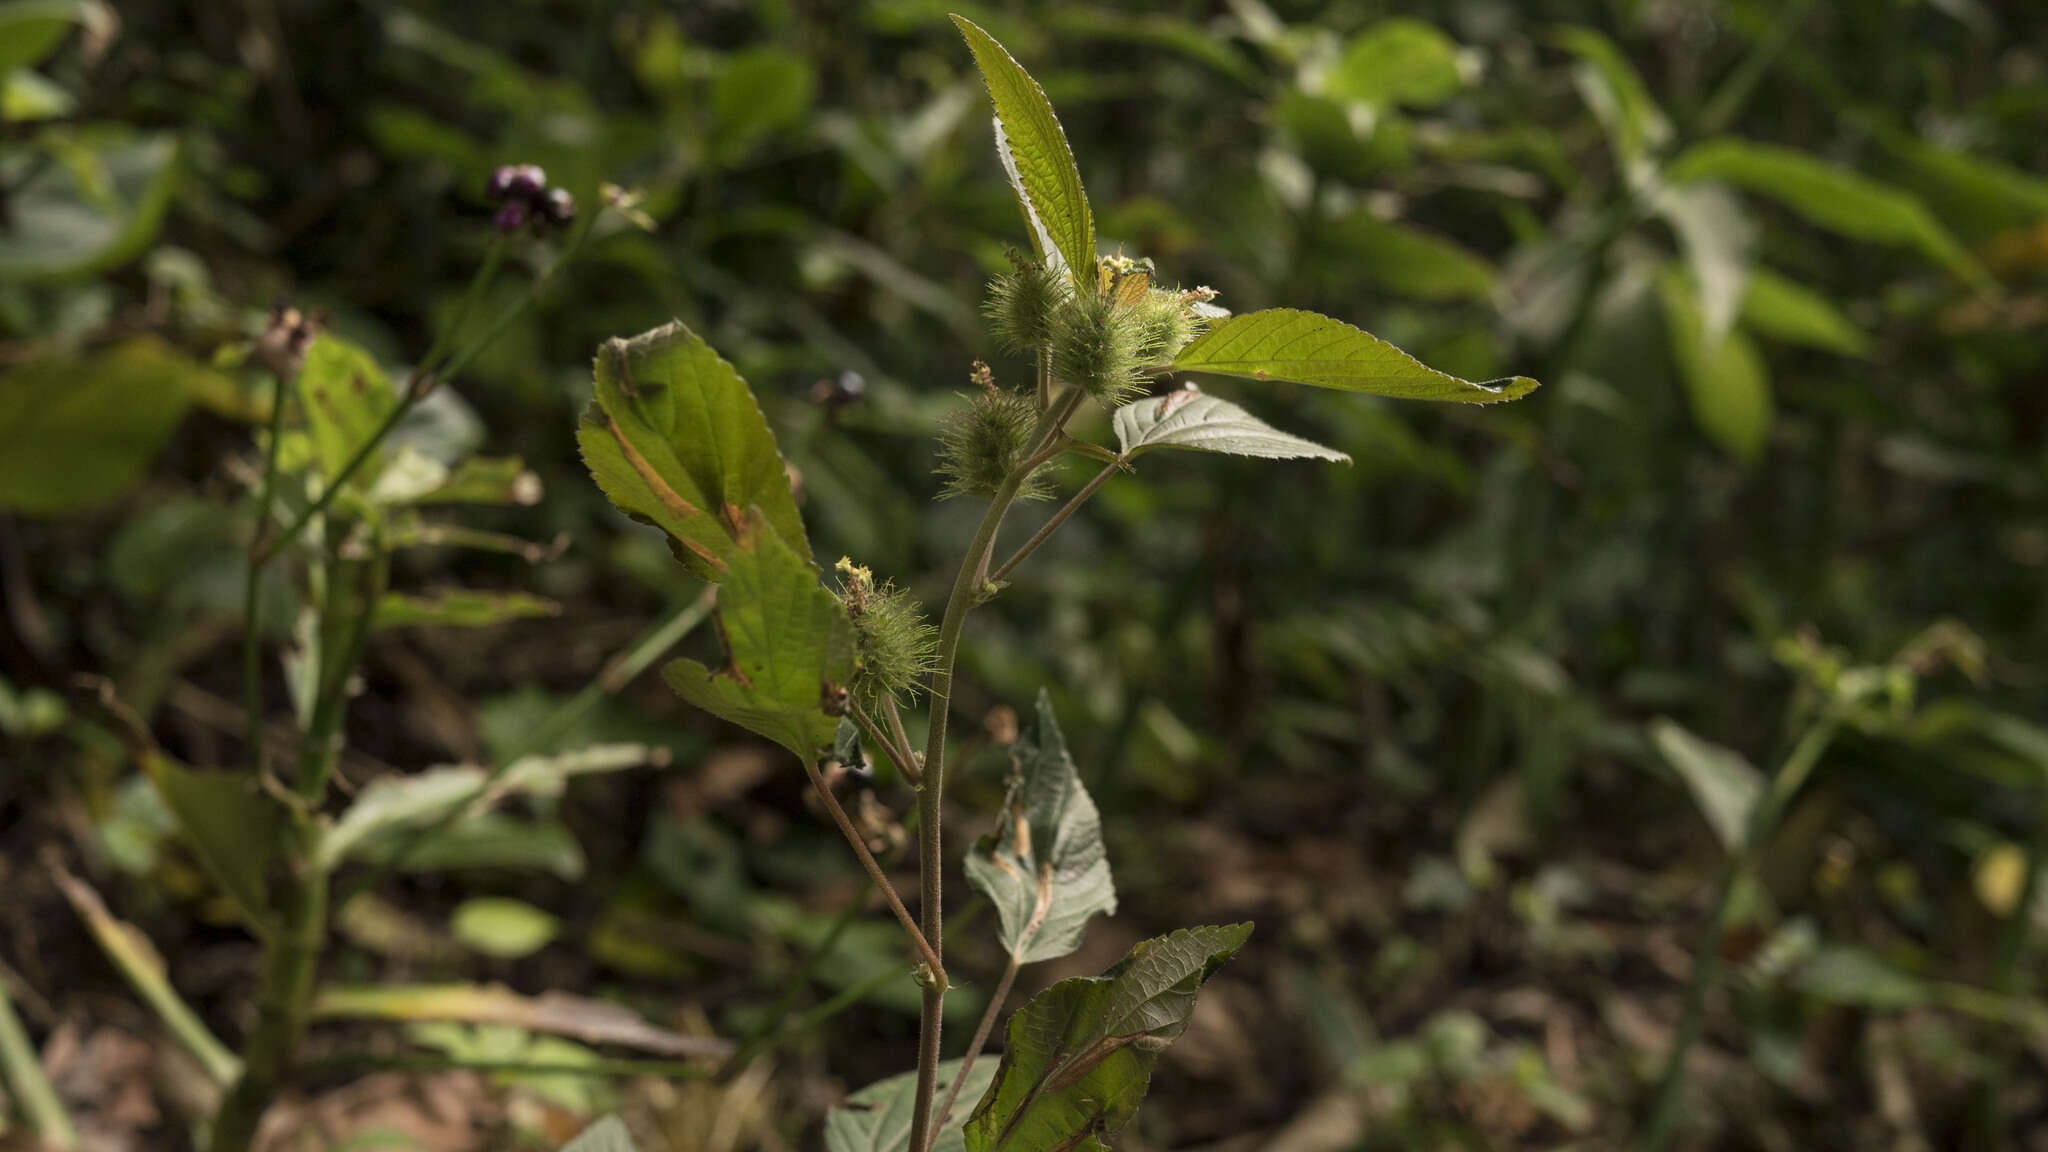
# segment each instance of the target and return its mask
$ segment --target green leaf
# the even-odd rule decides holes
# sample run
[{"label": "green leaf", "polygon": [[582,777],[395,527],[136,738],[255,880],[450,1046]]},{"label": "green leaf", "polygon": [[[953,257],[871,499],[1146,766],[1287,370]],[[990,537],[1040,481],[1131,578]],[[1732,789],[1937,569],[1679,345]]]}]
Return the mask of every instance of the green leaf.
[{"label": "green leaf", "polygon": [[678,321],[629,340],[613,339],[602,346],[596,361],[594,401],[584,414],[578,436],[585,463],[609,498],[628,514],[664,529],[675,539],[677,556],[702,578],[717,580],[737,548],[735,537],[748,508],[758,508],[782,539],[806,562],[811,555],[784,463],[764,416],[743,378],[697,335]]},{"label": "green leaf", "polygon": [[365,498],[378,506],[450,504],[537,504],[541,496],[540,479],[517,457],[468,457],[452,467],[408,445],[401,446]]},{"label": "green leaf", "polygon": [[558,820],[529,820],[493,813],[465,817],[399,856],[399,840],[382,837],[359,846],[353,854],[365,863],[417,874],[496,869],[545,873],[571,882],[584,876],[587,861],[574,834]]},{"label": "green leaf", "polygon": [[1661,717],[1652,721],[1648,730],[1655,748],[1681,779],[1724,848],[1732,853],[1739,849],[1745,839],[1750,812],[1763,790],[1763,775],[1738,752],[1700,738],[1673,721]]},{"label": "green leaf", "polygon": [[1447,239],[1400,223],[1380,220],[1361,209],[1327,226],[1327,237],[1333,250],[1348,259],[1347,273],[1355,272],[1390,291],[1426,301],[1485,300],[1493,290],[1494,270],[1486,261]]},{"label": "green leaf", "polygon": [[[880,1080],[848,1096],[844,1103],[828,1113],[824,1127],[827,1152],[908,1152],[917,1078],[915,1071]],[[964,1152],[963,1127],[974,1103],[985,1094],[997,1071],[997,1061],[992,1057],[977,1060],[959,1094],[951,1115],[936,1135],[932,1152]],[[959,1071],[960,1060],[941,1061],[937,1069],[937,1098],[943,1101]]]},{"label": "green leaf", "polygon": [[780,48],[758,47],[737,51],[728,58],[713,85],[711,105],[712,153],[717,163],[730,164],[742,159],[773,134],[801,123],[810,106],[816,81],[810,65],[803,57]]},{"label": "green leaf", "polygon": [[1064,265],[1082,291],[1095,292],[1096,247],[1091,211],[1071,149],[1044,91],[1002,46],[978,26],[960,15],[951,18],[960,30],[976,60],[994,103],[998,150],[1009,173],[1039,256],[1050,266]]},{"label": "green leaf", "polygon": [[369,783],[322,838],[316,858],[322,868],[332,869],[346,860],[387,850],[402,839],[401,833],[434,824],[461,807],[470,820],[506,797],[520,795],[558,798],[571,778],[666,762],[666,750],[645,745],[620,743],[595,745],[560,755],[526,757],[513,762],[493,785],[485,769],[469,765],[435,767],[410,775],[383,776]]},{"label": "green leaf", "polygon": [[0,508],[35,513],[58,513],[113,500],[139,481],[188,407],[186,384],[191,376],[207,371],[152,337],[139,337],[79,361],[45,360],[0,376]]},{"label": "green leaf", "polygon": [[1383,107],[1399,103],[1421,107],[1438,105],[1456,93],[1463,85],[1456,44],[1433,25],[1411,18],[1393,18],[1376,23],[1353,37],[1328,75],[1323,93],[1334,98]]},{"label": "green leaf", "polygon": [[1889,185],[1790,148],[1725,137],[1698,143],[1675,159],[1666,172],[1672,182],[1715,181],[1736,185],[1776,200],[1814,225],[1856,240],[1912,246],[1979,290],[1988,290],[1993,284],[1987,271],[1914,196]]},{"label": "green leaf", "polygon": [[1313,458],[1350,462],[1347,455],[1271,427],[1237,405],[1194,389],[1192,385],[1164,396],[1146,398],[1118,408],[1111,419],[1124,456],[1133,458],[1153,448],[1172,447],[1270,459]]},{"label": "green leaf", "polygon": [[520,592],[491,592],[463,589],[447,589],[425,597],[387,592],[379,602],[374,624],[379,629],[418,625],[481,627],[521,618],[549,617],[559,615],[562,607],[556,601]]},{"label": "green leaf", "polygon": [[1802,991],[1824,1002],[1883,1011],[1903,1010],[1926,1004],[1931,997],[1931,991],[1925,982],[1864,949],[1847,946],[1825,947],[1802,967],[1796,982]]},{"label": "green leaf", "polygon": [[1216,323],[1183,349],[1170,367],[1175,370],[1207,372],[1262,380],[1281,379],[1318,386],[1399,398],[1474,403],[1492,403],[1517,399],[1536,389],[1537,381],[1521,376],[1475,384],[1433,369],[1393,345],[1349,324],[1315,313],[1292,309],[1273,309],[1237,315]]},{"label": "green leaf", "polygon": [[1771,387],[1764,361],[1741,331],[1730,332],[1715,345],[1706,345],[1702,320],[1690,281],[1668,268],[1659,283],[1672,350],[1696,422],[1709,439],[1740,460],[1758,460],[1767,445],[1775,418]]},{"label": "green leaf", "polygon": [[[309,347],[297,384],[318,466],[323,478],[334,478],[372,437],[400,402],[386,373],[367,351],[331,333],[321,333]],[[375,484],[382,470],[382,448],[349,479],[352,486],[366,489]]]},{"label": "green leaf", "polygon": [[1240,947],[1252,930],[1251,924],[1185,929],[1140,943],[1103,977],[1063,980],[1035,997],[1009,1018],[1005,1050],[994,1084],[967,1122],[965,1147],[971,1152],[1048,1152],[1105,1148],[1104,1140],[1124,1126],[1143,1098],[1157,1055],[1185,1030],[1202,982]]},{"label": "green leaf", "polygon": [[716,671],[688,658],[674,661],[663,670],[670,685],[694,705],[779,743],[807,763],[834,743],[839,718],[824,709],[824,699],[851,686],[854,669],[852,627],[839,600],[820,583],[815,567],[792,551],[772,528],[750,520],[730,558],[720,592],[719,621],[727,652],[727,667]]},{"label": "green leaf", "polygon": [[11,72],[0,72],[0,123],[20,123],[53,119],[69,115],[75,110],[77,102],[71,93],[38,73],[24,69],[18,69]]},{"label": "green leaf", "polygon": [[567,1145],[560,1152],[639,1152],[623,1122],[616,1116],[606,1116],[593,1123]]},{"label": "green leaf", "polygon": [[0,149],[0,183],[22,182],[8,191],[9,227],[0,228],[0,281],[57,279],[106,270],[126,262],[142,251],[159,227],[176,183],[178,143],[171,133],[138,134],[115,128],[93,128],[52,140],[44,153],[57,161],[45,164],[37,153],[25,148]]},{"label": "green leaf", "polygon": [[74,24],[84,23],[89,17],[88,5],[81,0],[9,0],[0,4],[0,73],[37,64],[54,52]]},{"label": "green leaf", "polygon": [[468,900],[457,906],[451,917],[450,927],[455,939],[474,951],[500,959],[518,959],[538,951],[557,938],[562,924],[557,918],[525,902],[506,898],[482,897]]},{"label": "green leaf", "polygon": [[1020,740],[1011,751],[1013,770],[1008,796],[997,818],[997,832],[981,838],[966,857],[966,878],[991,901],[999,916],[999,936],[1006,951],[1019,963],[1032,963],[1067,955],[1080,946],[1088,919],[1115,912],[1116,896],[1096,807],[1081,783],[1044,689],[1037,701],[1038,729],[1034,740]]},{"label": "green leaf", "polygon": [[258,934],[267,930],[271,917],[266,876],[276,839],[280,808],[275,800],[256,791],[253,780],[247,774],[189,769],[153,752],[145,757],[143,768],[207,873],[231,899],[247,925]]},{"label": "green leaf", "polygon": [[1693,277],[1702,318],[1703,340],[1710,345],[1717,344],[1733,326],[1744,297],[1754,228],[1734,196],[1719,185],[1660,186],[1651,201],[1677,235]]},{"label": "green leaf", "polygon": [[1554,44],[1578,57],[1582,64],[1573,77],[1582,95],[1614,143],[1617,154],[1626,162],[1662,147],[1670,138],[1670,125],[1626,55],[1609,38],[1588,27],[1568,27],[1557,30],[1552,37]]},{"label": "green leaf", "polygon": [[1870,338],[1819,293],[1763,267],[1752,268],[1740,310],[1740,322],[1747,330],[1774,340],[1860,358],[1870,355]]}]

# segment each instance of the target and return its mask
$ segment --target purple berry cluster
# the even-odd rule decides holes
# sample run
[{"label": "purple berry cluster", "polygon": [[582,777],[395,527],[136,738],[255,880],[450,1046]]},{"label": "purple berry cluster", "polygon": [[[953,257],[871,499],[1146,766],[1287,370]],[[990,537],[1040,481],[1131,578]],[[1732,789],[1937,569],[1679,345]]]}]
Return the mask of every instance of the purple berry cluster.
[{"label": "purple berry cluster", "polygon": [[544,170],[534,164],[502,165],[492,173],[486,188],[486,196],[493,202],[501,205],[494,218],[494,225],[500,234],[511,234],[532,219],[546,226],[564,226],[573,219],[575,212],[574,198],[566,189],[548,187]]}]

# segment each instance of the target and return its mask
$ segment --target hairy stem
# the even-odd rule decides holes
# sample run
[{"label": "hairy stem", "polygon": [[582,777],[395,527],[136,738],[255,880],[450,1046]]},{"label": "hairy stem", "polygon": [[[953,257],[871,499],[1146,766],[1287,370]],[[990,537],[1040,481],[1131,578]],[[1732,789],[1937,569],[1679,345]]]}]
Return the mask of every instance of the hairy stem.
[{"label": "hairy stem", "polygon": [[860,729],[864,738],[887,754],[898,767],[902,775],[914,786],[920,782],[921,776],[911,756],[907,742],[900,741],[881,727],[869,713],[855,702],[850,709],[850,715]]},{"label": "hairy stem", "polygon": [[935,1130],[943,1130],[971,1069],[983,1050],[1007,999],[1021,966],[1020,958],[1014,955],[1010,959],[1001,978],[988,1003],[945,1098],[936,1111],[934,1124]]},{"label": "hairy stem", "polygon": [[1697,953],[1680,1024],[1666,1060],[1644,1142],[1645,1152],[1660,1152],[1668,1146],[1677,1120],[1686,1059],[1702,1030],[1706,998],[1720,976],[1722,944],[1736,891],[1743,878],[1753,873],[1785,808],[1810,775],[1838,731],[1840,719],[1829,712],[1807,728],[1752,808],[1741,847],[1723,871],[1703,943]]},{"label": "hairy stem", "polygon": [[[981,598],[989,558],[1003,518],[1029,476],[1057,451],[1066,423],[1083,398],[1078,389],[1071,389],[1051,402],[1042,419],[1033,452],[999,485],[960,565],[942,618],[929,689],[932,706],[921,781],[918,787],[920,906],[924,938],[942,947],[943,846],[941,811],[945,780],[944,759],[954,668],[966,617]],[[946,988],[941,967],[935,967],[932,980],[924,987],[910,1149],[924,1149],[930,1141]]]}]

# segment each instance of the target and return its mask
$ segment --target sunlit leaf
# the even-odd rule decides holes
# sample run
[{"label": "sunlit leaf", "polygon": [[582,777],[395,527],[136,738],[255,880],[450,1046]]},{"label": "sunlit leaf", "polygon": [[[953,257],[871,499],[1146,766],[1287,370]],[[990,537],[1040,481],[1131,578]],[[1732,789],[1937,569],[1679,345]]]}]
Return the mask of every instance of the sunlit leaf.
[{"label": "sunlit leaf", "polygon": [[[875,1082],[848,1096],[843,1104],[829,1112],[824,1126],[827,1152],[908,1152],[918,1074],[910,1072]],[[964,1122],[977,1101],[985,1094],[997,1071],[997,1060],[992,1055],[976,1061],[944,1126],[937,1132],[931,1152],[964,1152]],[[960,1060],[941,1061],[937,1069],[937,1097],[943,1101],[959,1071]]]},{"label": "sunlit leaf", "polygon": [[42,360],[0,376],[0,508],[36,513],[57,513],[108,501],[128,490],[142,477],[188,407],[187,378],[207,371],[152,337],[138,337],[81,360]]},{"label": "sunlit leaf", "polygon": [[1134,457],[1154,448],[1170,447],[1272,459],[1313,458],[1349,462],[1347,455],[1271,427],[1237,405],[1189,387],[1161,396],[1142,399],[1118,408],[1111,419],[1124,456]]},{"label": "sunlit leaf", "polygon": [[1880,181],[1791,148],[1725,137],[1696,144],[1673,160],[1666,173],[1672,182],[1715,181],[1736,185],[1779,202],[1813,224],[1853,239],[1914,247],[1977,288],[1989,288],[1991,281],[1984,268],[1915,197]]},{"label": "sunlit leaf", "polygon": [[1745,757],[1733,750],[1704,740],[1672,721],[1658,717],[1648,728],[1654,746],[1682,781],[1724,848],[1733,853],[1744,843],[1750,812],[1763,790],[1763,776]]},{"label": "sunlit leaf", "polygon": [[1063,263],[1083,289],[1092,290],[1096,255],[1092,216],[1074,157],[1048,99],[1037,83],[998,42],[969,20],[957,15],[952,17],[972,51],[994,103],[1000,150],[1009,169],[1041,259]]},{"label": "sunlit leaf", "polygon": [[596,363],[594,400],[583,416],[578,437],[585,463],[610,499],[628,514],[663,528],[675,539],[677,555],[701,577],[717,580],[737,547],[735,536],[748,508],[758,508],[785,543],[807,562],[811,554],[783,460],[755,398],[737,372],[689,328],[678,321],[629,340],[615,339],[602,345]]},{"label": "sunlit leaf", "polygon": [[1536,389],[1537,381],[1521,376],[1476,384],[1430,368],[1397,347],[1347,323],[1314,313],[1291,309],[1273,309],[1237,315],[1214,324],[1181,351],[1170,368],[1268,380],[1282,380],[1399,398],[1474,403],[1492,403],[1517,399]]},{"label": "sunlit leaf", "polygon": [[1750,271],[1739,319],[1744,328],[1769,339],[1855,357],[1868,357],[1871,339],[1818,292],[1760,266]]},{"label": "sunlit leaf", "polygon": [[593,1123],[567,1145],[559,1152],[638,1152],[637,1146],[622,1121],[617,1116],[606,1116]]},{"label": "sunlit leaf", "polygon": [[[309,346],[297,386],[322,478],[338,477],[356,453],[372,440],[377,431],[400,402],[388,376],[369,352],[331,333],[322,333]],[[349,482],[359,488],[374,484],[381,472],[381,448],[357,470]]]},{"label": "sunlit leaf", "polygon": [[994,1083],[967,1123],[965,1146],[970,1152],[1057,1152],[1101,1148],[1136,1112],[1159,1054],[1185,1030],[1202,983],[1245,942],[1251,924],[1186,929],[1139,943],[1125,959],[1101,977],[1069,979],[1043,991],[1010,1017],[1006,1030],[1006,1048]]},{"label": "sunlit leaf", "polygon": [[74,26],[89,20],[92,6],[84,0],[9,0],[0,4],[0,73],[37,64],[54,51]]},{"label": "sunlit leaf", "polygon": [[387,593],[380,599],[374,623],[378,629],[423,625],[481,627],[517,619],[558,616],[562,607],[555,601],[521,592],[490,592],[462,589],[447,589],[425,596]]},{"label": "sunlit leaf", "polygon": [[851,686],[854,669],[851,625],[840,602],[820,582],[814,566],[791,550],[771,527],[749,520],[731,555],[721,583],[719,620],[727,651],[727,665],[715,671],[691,659],[676,660],[664,669],[669,684],[692,704],[777,742],[807,762],[834,743],[840,709],[828,714],[826,698]]},{"label": "sunlit leaf", "polygon": [[1433,25],[1406,17],[1382,20],[1350,39],[1326,79],[1324,93],[1333,98],[1380,106],[1402,104],[1425,107],[1442,103],[1462,87],[1457,45]]},{"label": "sunlit leaf", "polygon": [[455,939],[473,951],[501,959],[517,959],[538,951],[557,938],[561,928],[560,920],[546,912],[522,901],[496,897],[479,897],[467,900],[457,906],[450,919],[450,930]]},{"label": "sunlit leaf", "polygon": [[1668,268],[1658,281],[1672,352],[1687,392],[1689,406],[1697,424],[1709,439],[1740,460],[1753,461],[1761,456],[1769,440],[1775,417],[1770,379],[1763,359],[1744,333],[1734,330],[1713,345],[1706,344],[1703,323],[1691,282]]},{"label": "sunlit leaf", "polygon": [[969,881],[995,905],[1003,948],[1020,963],[1033,963],[1066,955],[1079,947],[1089,918],[1115,913],[1116,897],[1096,807],[1082,785],[1053,713],[1049,695],[1042,690],[1037,703],[1038,730],[1032,738],[1018,741],[1010,751],[1014,774],[993,835],[981,837],[969,853],[964,867]]},{"label": "sunlit leaf", "polygon": [[1695,283],[1705,344],[1715,345],[1729,332],[1741,307],[1750,270],[1750,252],[1755,230],[1736,198],[1725,188],[1710,184],[1659,187],[1652,201],[1676,234]]}]

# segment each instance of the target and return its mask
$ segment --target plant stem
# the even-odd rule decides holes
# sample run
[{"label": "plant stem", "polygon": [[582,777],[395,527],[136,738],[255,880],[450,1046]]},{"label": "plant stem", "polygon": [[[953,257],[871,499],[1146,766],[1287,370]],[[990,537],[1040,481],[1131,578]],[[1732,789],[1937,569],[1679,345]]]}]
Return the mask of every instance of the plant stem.
[{"label": "plant stem", "polygon": [[850,714],[866,738],[876,747],[882,750],[896,763],[901,774],[914,786],[921,781],[921,775],[910,755],[907,741],[902,741],[882,729],[868,712],[855,702],[851,705]]},{"label": "plant stem", "polygon": [[760,1023],[719,1067],[714,1079],[725,1082],[746,1068],[775,1035],[797,997],[809,983],[815,971],[858,917],[870,892],[874,890],[873,878],[869,876],[833,922],[823,939],[814,947],[802,965],[790,975],[777,999]]},{"label": "plant stem", "polygon": [[1117,472],[1127,470],[1127,466],[1121,457],[1103,469],[1070,499],[1030,538],[1008,559],[988,576],[991,582],[1000,584],[1062,525]]},{"label": "plant stem", "polygon": [[922,767],[915,762],[914,747],[903,722],[900,710],[893,696],[885,694],[883,698],[884,717],[889,725],[889,732],[907,759],[902,769],[914,784],[922,780]]},{"label": "plant stem", "polygon": [[1670,1141],[1677,1118],[1687,1056],[1701,1035],[1707,994],[1719,979],[1723,938],[1733,906],[1733,896],[1741,880],[1754,871],[1785,807],[1806,781],[1839,730],[1840,719],[1831,712],[1821,716],[1802,735],[1753,806],[1740,850],[1723,871],[1704,940],[1697,954],[1679,1028],[1666,1059],[1643,1147],[1646,1152],[1662,1152]]},{"label": "plant stem", "polygon": [[67,1152],[79,1146],[78,1134],[39,1062],[36,1051],[12,1006],[5,979],[0,977],[0,1076],[19,1102],[22,1114],[45,1148],[58,1152]]},{"label": "plant stem", "polygon": [[261,654],[258,622],[262,569],[258,554],[271,527],[286,385],[282,376],[275,376],[264,469],[257,496],[257,505],[244,574],[245,580],[242,618],[246,764],[252,779],[263,771]]},{"label": "plant stem", "polygon": [[[920,894],[923,937],[942,948],[943,842],[941,825],[945,745],[954,667],[966,618],[981,598],[988,562],[1001,522],[1028,477],[1056,451],[1066,423],[1084,397],[1075,387],[1051,402],[1042,417],[1034,450],[999,485],[961,563],[942,618],[929,689],[932,705],[921,779],[918,789]],[[929,1144],[946,987],[942,970],[936,968],[924,989],[920,1018],[920,1039],[910,1149],[923,1149]]]},{"label": "plant stem", "polygon": [[934,1141],[938,1130],[943,1130],[970,1071],[984,1048],[1010,992],[1021,966],[1020,957],[1012,955],[996,988],[993,992],[943,1103],[937,1109],[934,1121]]},{"label": "plant stem", "polygon": [[943,966],[939,955],[928,938],[908,912],[887,876],[873,856],[857,829],[810,758],[805,758],[806,770],[816,791],[829,810],[836,824],[875,884],[879,886],[888,905],[905,929],[939,983],[943,984]]}]

